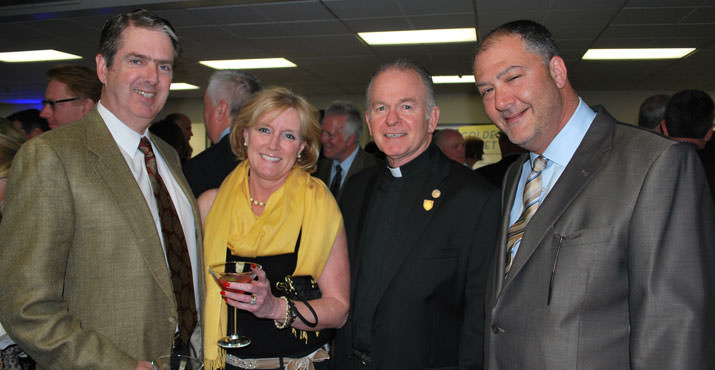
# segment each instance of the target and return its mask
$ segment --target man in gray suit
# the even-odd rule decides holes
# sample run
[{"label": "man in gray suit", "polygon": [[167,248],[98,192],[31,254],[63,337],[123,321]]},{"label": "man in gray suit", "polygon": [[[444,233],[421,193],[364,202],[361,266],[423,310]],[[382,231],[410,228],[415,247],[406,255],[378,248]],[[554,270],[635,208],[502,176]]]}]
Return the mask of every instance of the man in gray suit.
[{"label": "man in gray suit", "polygon": [[475,56],[474,75],[488,116],[516,144],[530,151],[510,166],[504,181],[502,208],[503,214],[497,251],[487,287],[485,348],[486,368],[495,370],[524,369],[709,369],[715,367],[715,326],[712,319],[715,258],[715,220],[711,199],[697,155],[688,147],[634,126],[616,122],[605,110],[592,111],[570,86],[567,70],[548,29],[531,21],[515,21],[499,27],[483,38]]},{"label": "man in gray suit", "polygon": [[320,160],[315,175],[326,183],[335,196],[339,201],[343,186],[348,178],[368,167],[382,162],[359,147],[359,140],[363,125],[360,112],[351,104],[340,102],[333,102],[326,110],[321,123],[322,129],[321,140],[324,158]]},{"label": "man in gray suit", "polygon": [[[201,229],[194,199],[181,171],[178,156],[169,145],[147,132],[147,127],[164,105],[169,92],[173,67],[179,51],[178,40],[169,22],[143,9],[114,16],[104,26],[96,59],[98,76],[103,85],[100,103],[81,120],[51,131],[25,144],[15,158],[8,182],[8,197],[0,230],[0,320],[11,336],[43,369],[151,369],[150,361],[178,349],[192,335],[200,339],[198,305],[203,289],[201,269]],[[179,278],[174,271],[184,272]],[[174,281],[181,281],[181,290]]]}]

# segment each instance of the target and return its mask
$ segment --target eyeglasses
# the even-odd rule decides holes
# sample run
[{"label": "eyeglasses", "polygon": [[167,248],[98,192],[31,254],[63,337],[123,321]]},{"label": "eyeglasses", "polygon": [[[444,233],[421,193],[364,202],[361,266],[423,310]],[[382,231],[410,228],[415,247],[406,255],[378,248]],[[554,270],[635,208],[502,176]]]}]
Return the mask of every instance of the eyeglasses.
[{"label": "eyeglasses", "polygon": [[49,105],[51,109],[55,110],[55,105],[58,104],[66,102],[75,101],[81,99],[78,97],[71,97],[73,98],[69,98],[54,100],[42,100],[41,102],[43,106],[45,105]]}]

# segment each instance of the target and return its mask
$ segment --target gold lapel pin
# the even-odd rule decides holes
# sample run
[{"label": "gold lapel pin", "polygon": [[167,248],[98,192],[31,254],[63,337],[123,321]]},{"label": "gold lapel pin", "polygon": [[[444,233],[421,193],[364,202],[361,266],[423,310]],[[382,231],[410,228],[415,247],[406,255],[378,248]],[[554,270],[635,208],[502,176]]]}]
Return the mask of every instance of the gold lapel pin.
[{"label": "gold lapel pin", "polygon": [[426,199],[424,199],[423,202],[423,207],[426,211],[430,211],[433,207],[434,203],[434,200]]},{"label": "gold lapel pin", "polygon": [[440,197],[441,195],[441,191],[438,189],[434,189],[431,194],[434,199],[435,197],[435,199]]}]

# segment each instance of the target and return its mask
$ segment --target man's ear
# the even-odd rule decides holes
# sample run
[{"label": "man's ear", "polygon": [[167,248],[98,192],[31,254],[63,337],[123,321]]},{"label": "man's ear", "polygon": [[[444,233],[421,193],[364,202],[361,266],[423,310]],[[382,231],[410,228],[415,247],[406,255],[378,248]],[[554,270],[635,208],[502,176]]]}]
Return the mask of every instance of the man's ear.
[{"label": "man's ear", "polygon": [[671,137],[670,136],[669,134],[664,120],[662,120],[660,126],[660,132],[667,136]]},{"label": "man's ear", "polygon": [[216,109],[215,110],[218,116],[219,117],[223,119],[229,119],[230,117],[230,109],[227,103],[224,99],[220,99],[217,103],[216,105]]},{"label": "man's ear", "polygon": [[549,63],[549,71],[550,75],[558,88],[562,88],[566,85],[568,80],[567,71],[564,60],[558,56],[553,56]]},{"label": "man's ear", "polygon": [[108,69],[104,56],[98,53],[95,57],[97,75],[99,80],[103,83],[101,84],[106,84],[106,77]]},{"label": "man's ear", "polygon": [[85,115],[94,107],[95,103],[91,98],[83,98],[81,102],[81,112],[83,116]]},{"label": "man's ear", "polygon": [[435,105],[432,110],[429,114],[428,116],[429,120],[428,127],[428,131],[431,135],[435,131],[439,120],[440,115],[440,111],[439,106]]}]

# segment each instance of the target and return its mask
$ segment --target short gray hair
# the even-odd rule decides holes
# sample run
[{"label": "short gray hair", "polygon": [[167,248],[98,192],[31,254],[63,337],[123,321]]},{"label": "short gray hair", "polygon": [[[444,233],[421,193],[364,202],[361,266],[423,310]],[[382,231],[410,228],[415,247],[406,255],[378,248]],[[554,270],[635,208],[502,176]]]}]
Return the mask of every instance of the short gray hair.
[{"label": "short gray hair", "polygon": [[431,76],[424,69],[405,59],[399,59],[393,62],[384,64],[378,68],[378,69],[372,76],[369,81],[366,92],[366,106],[369,111],[371,105],[370,98],[370,91],[373,83],[376,77],[383,72],[394,69],[400,71],[413,71],[418,74],[423,83],[425,89],[425,93],[424,100],[425,98],[426,115],[429,117],[430,112],[436,107],[433,82]]},{"label": "short gray hair", "polygon": [[358,140],[359,140],[363,125],[362,116],[358,109],[349,103],[337,101],[331,103],[325,110],[325,116],[334,115],[346,116],[346,122],[342,132],[348,136],[354,134]]},{"label": "short gray hair", "polygon": [[242,107],[252,96],[255,93],[262,90],[262,85],[256,77],[247,72],[232,70],[221,70],[213,73],[210,78],[206,93],[209,99],[215,104],[221,100],[225,100],[229,107],[230,117],[234,117],[238,114]]}]

